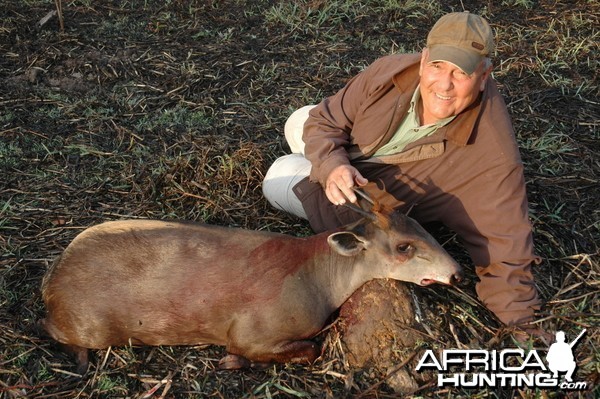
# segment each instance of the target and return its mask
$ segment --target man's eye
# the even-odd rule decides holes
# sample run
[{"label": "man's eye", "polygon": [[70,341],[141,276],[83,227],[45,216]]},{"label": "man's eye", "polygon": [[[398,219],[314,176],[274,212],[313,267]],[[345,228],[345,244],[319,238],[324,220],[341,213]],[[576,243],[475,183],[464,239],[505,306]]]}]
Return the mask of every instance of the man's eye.
[{"label": "man's eye", "polygon": [[455,73],[455,77],[460,80],[465,80],[470,78],[470,75],[462,71],[456,71]]}]

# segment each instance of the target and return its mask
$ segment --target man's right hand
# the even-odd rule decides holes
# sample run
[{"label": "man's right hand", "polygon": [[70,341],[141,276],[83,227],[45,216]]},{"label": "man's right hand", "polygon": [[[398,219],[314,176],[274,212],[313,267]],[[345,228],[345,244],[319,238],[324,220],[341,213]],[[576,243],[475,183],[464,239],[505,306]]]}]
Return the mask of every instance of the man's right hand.
[{"label": "man's right hand", "polygon": [[357,198],[353,190],[353,187],[358,186],[365,186],[369,181],[363,177],[357,169],[350,165],[340,165],[333,169],[329,175],[326,182],[325,192],[328,199],[335,205],[344,205],[348,199],[353,203],[357,202]]}]

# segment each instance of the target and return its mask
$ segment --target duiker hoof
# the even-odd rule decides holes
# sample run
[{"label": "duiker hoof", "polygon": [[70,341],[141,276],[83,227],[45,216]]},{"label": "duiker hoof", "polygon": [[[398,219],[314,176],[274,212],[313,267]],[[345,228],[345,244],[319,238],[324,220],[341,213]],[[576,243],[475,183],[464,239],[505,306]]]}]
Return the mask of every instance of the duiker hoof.
[{"label": "duiker hoof", "polygon": [[229,370],[246,369],[251,367],[251,362],[247,359],[241,356],[232,354],[229,354],[219,360],[219,369],[225,370]]}]

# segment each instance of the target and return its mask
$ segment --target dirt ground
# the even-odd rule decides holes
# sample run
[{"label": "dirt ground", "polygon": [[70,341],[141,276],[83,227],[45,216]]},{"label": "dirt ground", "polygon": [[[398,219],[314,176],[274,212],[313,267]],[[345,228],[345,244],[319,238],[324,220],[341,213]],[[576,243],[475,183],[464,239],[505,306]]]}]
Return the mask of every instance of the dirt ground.
[{"label": "dirt ground", "polygon": [[[317,338],[324,346],[323,358],[310,367],[279,365],[263,370],[228,372],[215,369],[223,348],[116,348],[94,351],[90,373],[82,378],[75,374],[75,363],[35,327],[44,312],[40,296],[40,282],[50,263],[82,229],[102,221],[129,218],[173,218],[301,235],[311,234],[308,223],[272,209],[262,196],[260,184],[269,164],[288,151],[283,135],[284,120],[298,107],[319,102],[378,57],[389,53],[421,51],[428,30],[444,12],[467,10],[486,16],[496,32],[495,78],[511,112],[524,163],[536,249],[544,261],[533,270],[545,305],[539,315],[540,325],[548,331],[564,330],[569,338],[588,330],[574,351],[578,367],[577,380],[588,383],[585,391],[528,390],[511,387],[492,389],[440,388],[427,378],[411,397],[463,397],[528,398],[595,397],[600,379],[599,284],[600,202],[599,3],[591,0],[567,1],[506,0],[488,1],[303,0],[292,2],[257,0],[191,1],[80,1],[3,0],[0,9],[0,398],[132,397],[141,398],[400,397],[386,383],[386,374],[372,369],[350,370],[334,326]],[[473,266],[453,234],[444,230],[439,236],[449,252],[467,268],[467,285],[460,290],[442,287],[413,290],[426,319],[429,338],[418,349],[515,347],[508,333],[476,300]],[[538,341],[535,348],[548,349]]]}]

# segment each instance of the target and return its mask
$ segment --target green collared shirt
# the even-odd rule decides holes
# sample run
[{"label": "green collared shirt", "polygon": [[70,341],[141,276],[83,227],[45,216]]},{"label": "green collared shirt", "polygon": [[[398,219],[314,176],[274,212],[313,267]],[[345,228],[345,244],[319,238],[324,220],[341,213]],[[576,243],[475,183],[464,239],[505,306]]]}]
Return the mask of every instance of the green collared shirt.
[{"label": "green collared shirt", "polygon": [[406,116],[401,123],[396,132],[389,142],[381,147],[373,156],[377,157],[395,154],[403,151],[407,145],[419,139],[432,134],[436,132],[439,128],[444,126],[454,119],[455,115],[428,125],[420,126],[419,116],[415,109],[420,99],[420,86],[417,86],[412,98],[410,107]]}]

